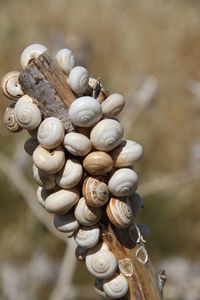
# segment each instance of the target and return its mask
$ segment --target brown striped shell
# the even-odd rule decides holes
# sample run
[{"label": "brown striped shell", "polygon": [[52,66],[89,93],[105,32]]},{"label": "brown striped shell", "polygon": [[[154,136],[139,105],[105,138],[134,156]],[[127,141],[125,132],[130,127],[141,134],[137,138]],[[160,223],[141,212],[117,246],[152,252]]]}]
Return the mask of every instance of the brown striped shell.
[{"label": "brown striped shell", "polygon": [[3,118],[5,127],[11,132],[18,132],[22,130],[22,129],[17,122],[14,114],[14,106],[12,105],[8,107],[7,107],[5,111],[4,116]]},{"label": "brown striped shell", "polygon": [[19,97],[23,96],[24,94],[18,80],[20,73],[17,71],[11,71],[4,76],[1,82],[1,89],[4,95],[10,99],[14,101],[17,101]]}]

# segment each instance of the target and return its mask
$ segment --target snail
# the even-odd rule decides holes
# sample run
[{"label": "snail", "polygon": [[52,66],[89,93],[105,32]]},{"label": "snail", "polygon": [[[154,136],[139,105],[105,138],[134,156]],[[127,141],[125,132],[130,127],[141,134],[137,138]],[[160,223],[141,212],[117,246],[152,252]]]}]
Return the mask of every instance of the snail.
[{"label": "snail", "polygon": [[131,166],[137,161],[142,158],[143,153],[143,149],[142,146],[135,142],[130,140],[123,140],[120,145],[110,153],[111,156],[114,162],[114,166],[118,168]]},{"label": "snail", "polygon": [[102,175],[112,170],[113,166],[113,161],[109,154],[105,153],[107,152],[97,151],[95,151],[90,153],[84,158],[83,162],[83,166],[85,170],[89,173],[93,175]]},{"label": "snail", "polygon": [[86,202],[89,206],[96,207],[100,207],[104,205],[108,200],[109,198],[109,190],[107,184],[103,182],[103,178],[101,177],[87,177],[84,181],[82,189],[82,192]]},{"label": "snail", "polygon": [[8,98],[12,100],[17,101],[18,99],[19,98],[24,95],[24,93],[18,81],[18,80],[20,73],[16,71],[11,71],[4,76],[1,82],[1,89],[4,95]]},{"label": "snail", "polygon": [[77,246],[75,251],[75,255],[78,260],[83,261],[84,261],[87,253],[88,249],[78,246]]},{"label": "snail", "polygon": [[137,193],[136,192],[134,193],[128,197],[128,202],[130,203],[134,217],[139,213],[143,205],[143,202],[141,196]]},{"label": "snail", "polygon": [[113,277],[108,279],[104,280],[103,285],[103,289],[107,296],[110,297],[112,298],[110,299],[118,299],[126,295],[128,291],[128,282],[126,278],[121,274],[115,274]]},{"label": "snail", "polygon": [[45,208],[45,204],[46,198],[50,195],[50,191],[47,190],[40,186],[37,188],[36,196],[37,196],[38,203],[44,208]]},{"label": "snail", "polygon": [[102,211],[100,207],[94,208],[95,207],[90,207],[87,205],[85,200],[84,197],[82,197],[77,204],[74,211],[75,215],[76,218],[79,223],[85,226],[91,226],[99,222],[100,219],[102,214]]},{"label": "snail", "polygon": [[113,223],[116,227],[121,228],[125,228],[129,226],[132,220],[133,216],[132,212],[131,207],[128,203],[124,201],[119,199],[111,198],[107,206],[106,211],[110,221],[111,221],[112,225]]},{"label": "snail", "polygon": [[49,195],[46,199],[45,202],[45,206],[46,210],[52,213],[61,214],[61,215],[66,213],[78,202],[80,195],[80,193],[78,189],[74,188],[66,190],[67,189],[62,189]]},{"label": "snail", "polygon": [[40,44],[32,44],[28,46],[23,50],[23,51],[20,58],[21,65],[24,70],[28,65],[29,64],[34,60],[40,55],[46,51],[47,49],[46,47]]},{"label": "snail", "polygon": [[28,155],[32,156],[33,154],[33,153],[39,144],[37,138],[32,136],[29,138],[28,138],[24,144],[24,149]]},{"label": "snail", "polygon": [[73,124],[77,126],[84,127],[90,127],[94,125],[95,123],[99,121],[102,115],[102,111],[101,106],[97,100],[91,97],[87,96],[82,96],[84,97],[77,98],[71,105],[69,109],[69,116]]},{"label": "snail", "polygon": [[35,150],[33,153],[33,161],[37,168],[47,173],[56,173],[61,170],[65,162],[65,156],[64,149],[60,146],[58,146],[55,150],[51,151],[44,148],[40,145],[35,149]]},{"label": "snail", "polygon": [[41,120],[41,114],[39,109],[37,106],[28,95],[24,95],[17,101],[15,106],[14,108],[14,112],[17,123],[18,121],[19,126],[26,129],[31,130],[35,128],[40,124]]},{"label": "snail", "polygon": [[138,178],[137,174],[132,170],[128,168],[123,168],[116,170],[111,177],[108,183],[108,186],[110,191],[113,195],[121,197],[130,195],[131,193],[135,192],[137,188]]},{"label": "snail", "polygon": [[70,72],[75,66],[75,58],[71,50],[65,48],[60,50],[59,50],[56,55],[56,59],[62,70],[67,76]]},{"label": "snail", "polygon": [[80,227],[78,231],[75,233],[75,237],[74,238],[77,245],[84,248],[89,249],[93,247],[98,243],[100,235],[100,230],[98,226],[96,225],[89,227]]},{"label": "snail", "polygon": [[106,294],[103,289],[103,279],[97,278],[95,278],[94,283],[94,287],[97,294],[103,298],[106,298]]},{"label": "snail", "polygon": [[32,168],[33,177],[37,184],[47,190],[51,190],[51,189],[55,188],[56,184],[55,179],[55,174],[48,174],[44,172],[39,170],[35,165],[34,163],[33,166],[33,170]]},{"label": "snail", "polygon": [[76,186],[80,181],[82,177],[83,173],[82,165],[81,164],[77,159],[71,159],[73,158],[67,160],[62,170],[60,170],[56,177],[56,184],[63,188],[70,188]]},{"label": "snail", "polygon": [[3,119],[5,127],[11,132],[13,133],[21,131],[22,129],[19,125],[15,118],[13,105],[12,105],[8,107],[7,107],[4,113]]},{"label": "snail", "polygon": [[116,116],[121,112],[124,107],[125,103],[124,97],[122,95],[115,93],[116,94],[112,94],[105,99],[101,105],[102,109],[102,112],[103,116],[108,117],[112,117]]},{"label": "snail", "polygon": [[69,74],[68,81],[70,87],[75,94],[80,95],[84,94],[84,93],[86,90],[88,85],[89,77],[87,69],[83,68],[85,67],[77,66],[72,69]]},{"label": "snail", "polygon": [[63,144],[64,144],[65,149],[72,154],[76,156],[83,156],[87,155],[90,151],[92,147],[92,145],[89,139],[90,138],[88,138],[82,134],[75,132],[70,132],[65,135]]},{"label": "snail", "polygon": [[76,219],[75,218],[73,213],[72,213],[69,212],[63,215],[61,215],[55,214],[54,219],[54,225],[56,228],[58,230],[62,232],[72,232],[76,231],[79,227],[79,225]]},{"label": "snail", "polygon": [[104,119],[97,123],[93,128],[90,135],[90,139],[94,148],[98,150],[105,151],[110,151],[117,147],[120,143],[123,136],[124,131],[119,122],[113,119]]},{"label": "snail", "polygon": [[62,142],[64,138],[64,127],[62,122],[58,119],[54,117],[48,117],[50,118],[46,118],[40,125],[38,129],[37,137],[39,142],[44,148],[49,149],[53,149],[60,145]]}]

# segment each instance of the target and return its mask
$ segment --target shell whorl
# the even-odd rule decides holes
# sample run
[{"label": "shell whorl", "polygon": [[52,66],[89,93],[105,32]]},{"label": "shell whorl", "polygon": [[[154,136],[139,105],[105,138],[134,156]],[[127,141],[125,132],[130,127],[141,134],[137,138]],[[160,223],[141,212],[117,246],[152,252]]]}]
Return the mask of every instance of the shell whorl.
[{"label": "shell whorl", "polygon": [[59,50],[56,55],[56,59],[62,70],[67,76],[70,72],[75,66],[75,58],[71,50],[64,48]]},{"label": "shell whorl", "polygon": [[78,66],[76,67],[75,67],[70,71],[68,80],[70,88],[78,95],[83,95],[86,90],[88,85],[89,77],[88,71],[84,67]]},{"label": "shell whorl", "polygon": [[95,151],[90,153],[84,158],[83,162],[83,166],[86,171],[92,175],[102,175],[112,170],[113,166],[113,161],[110,155],[105,152],[101,151]]},{"label": "shell whorl", "polygon": [[116,227],[121,228],[125,228],[129,226],[131,224],[133,217],[131,206],[126,202],[124,200],[114,199],[116,198],[111,198],[107,206],[106,212],[112,224],[113,223]]},{"label": "shell whorl", "polygon": [[78,246],[88,249],[89,249],[93,247],[98,243],[100,235],[100,231],[99,227],[95,225],[96,226],[86,227],[82,227],[76,232],[75,237],[75,242],[76,242]]},{"label": "shell whorl", "polygon": [[16,120],[14,113],[14,109],[12,104],[11,106],[7,107],[4,113],[3,119],[5,127],[11,132],[18,132],[22,130],[22,128],[21,128]]},{"label": "shell whorl", "polygon": [[91,226],[99,222],[100,219],[102,214],[102,211],[100,207],[90,207],[87,205],[85,200],[84,197],[82,197],[77,204],[74,212],[75,214],[75,216],[79,223],[85,226]]},{"label": "shell whorl", "polygon": [[118,299],[126,295],[128,291],[128,282],[126,278],[121,274],[119,275],[117,274],[111,278],[104,280],[103,285],[104,292],[105,292],[107,296],[112,298],[113,299]]},{"label": "shell whorl", "polygon": [[8,98],[12,100],[17,101],[18,99],[19,98],[24,95],[24,93],[20,85],[18,80],[20,73],[16,71],[11,71],[4,76],[1,82],[1,88],[4,95]]},{"label": "shell whorl", "polygon": [[23,51],[20,58],[21,65],[24,70],[28,65],[30,63],[34,60],[40,55],[46,51],[47,49],[46,47],[40,44],[32,44],[28,46],[23,50]]}]

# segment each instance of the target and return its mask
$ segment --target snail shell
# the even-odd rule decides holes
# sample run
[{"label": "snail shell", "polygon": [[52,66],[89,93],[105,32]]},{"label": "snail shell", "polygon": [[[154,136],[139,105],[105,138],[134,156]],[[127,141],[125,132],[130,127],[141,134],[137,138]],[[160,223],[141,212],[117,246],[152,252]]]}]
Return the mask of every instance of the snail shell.
[{"label": "snail shell", "polygon": [[64,214],[68,212],[78,201],[80,196],[79,190],[74,188],[66,190],[62,189],[54,193],[53,193],[46,198],[45,205],[46,210],[52,213],[60,214]]},{"label": "snail shell", "polygon": [[105,99],[103,103],[101,104],[102,110],[102,112],[103,116],[108,117],[112,117],[116,116],[121,112],[124,107],[125,103],[124,97],[121,95],[116,93],[109,96],[109,97]]},{"label": "snail shell", "polygon": [[93,175],[102,175],[110,171],[113,167],[113,161],[109,154],[106,153],[101,151],[90,152],[84,159],[83,162],[83,166],[87,172]]},{"label": "snail shell", "polygon": [[133,141],[129,140],[123,140],[120,145],[110,153],[111,156],[114,162],[114,166],[118,168],[131,166],[137,161],[142,158],[143,153],[143,149],[142,146]]},{"label": "snail shell", "polygon": [[57,185],[58,185],[63,188],[70,188],[76,186],[80,181],[82,177],[83,173],[83,171],[81,163],[76,159],[68,159],[65,164],[64,168],[57,174],[56,179]]},{"label": "snail shell", "polygon": [[17,101],[17,99],[24,95],[24,92],[23,92],[21,87],[18,81],[18,80],[20,73],[16,71],[12,71],[8,73],[3,77],[3,78],[1,82],[1,87],[3,94],[7,97],[12,100]]},{"label": "snail shell", "polygon": [[25,69],[31,61],[35,60],[38,56],[45,52],[47,49],[46,47],[40,44],[32,44],[28,46],[23,50],[23,51],[20,58],[21,65],[23,69]]},{"label": "snail shell", "polygon": [[108,186],[110,191],[113,195],[121,197],[130,195],[131,193],[135,192],[137,188],[138,178],[137,174],[132,170],[128,168],[121,168],[114,172],[109,181]]},{"label": "snail shell", "polygon": [[100,207],[96,208],[92,207],[89,207],[86,203],[85,199],[82,197],[77,204],[74,212],[76,218],[79,223],[85,226],[91,226],[99,222],[100,219],[102,214],[102,211]]},{"label": "snail shell", "polygon": [[51,189],[55,188],[56,184],[55,179],[55,174],[47,174],[41,171],[33,164],[33,177],[37,184],[41,186],[42,187],[47,190],[51,190]]},{"label": "snail shell", "polygon": [[14,108],[14,112],[17,123],[18,121],[19,126],[26,129],[31,130],[35,128],[40,124],[41,120],[41,114],[39,109],[36,104],[33,103],[31,98],[29,96],[25,95],[18,100]]},{"label": "snail shell", "polygon": [[4,116],[3,118],[5,127],[11,132],[18,132],[22,130],[22,128],[21,128],[16,120],[14,113],[14,109],[12,104],[11,106],[7,107],[5,111]]},{"label": "snail shell", "polygon": [[57,213],[54,217],[54,224],[57,230],[61,231],[62,232],[72,232],[76,231],[79,227],[79,225],[77,221],[74,216],[74,214],[69,212],[69,213],[62,215],[57,215]]},{"label": "snail shell", "polygon": [[92,144],[97,150],[108,151],[110,151],[117,147],[120,143],[124,133],[123,129],[118,121],[111,119],[105,119],[103,120],[102,120],[94,126],[91,132],[90,137]]},{"label": "snail shell", "polygon": [[83,261],[84,261],[88,250],[85,248],[78,246],[77,247],[75,251],[75,255],[78,260]]},{"label": "snail shell", "polygon": [[119,275],[117,274],[111,278],[104,280],[103,287],[104,291],[108,297],[110,297],[113,299],[118,299],[126,295],[128,291],[128,282],[126,278],[122,275],[121,274]]},{"label": "snail shell", "polygon": [[75,66],[75,58],[71,50],[65,48],[60,50],[59,50],[56,55],[56,59],[62,70],[67,76],[70,72]]},{"label": "snail shell", "polygon": [[24,149],[28,155],[29,154],[31,157],[33,154],[33,153],[39,144],[37,138],[32,136],[29,138],[28,138],[24,144]]},{"label": "snail shell", "polygon": [[92,145],[89,139],[90,138],[88,138],[82,134],[75,132],[69,132],[71,133],[67,133],[64,138],[64,146],[67,151],[76,156],[83,156],[87,155],[90,151],[92,147]]},{"label": "snail shell", "polygon": [[96,99],[93,98],[88,96],[84,96],[84,97],[77,98],[71,105],[69,111],[69,115],[71,120],[74,125],[82,127],[90,127],[94,125],[95,123],[99,121],[102,115],[102,111],[101,106]]},{"label": "snail shell", "polygon": [[48,117],[50,118],[46,118],[40,125],[38,130],[37,137],[39,142],[44,148],[49,149],[53,149],[60,145],[62,143],[64,136],[64,127],[62,122],[58,119],[54,117]]},{"label": "snail shell", "polygon": [[89,206],[96,207],[100,207],[104,205],[107,202],[109,198],[109,190],[107,184],[103,182],[103,178],[101,177],[96,177],[98,178],[92,177],[87,177],[84,181],[82,190],[84,198],[85,198],[86,202]]},{"label": "snail shell", "polygon": [[33,153],[33,161],[37,168],[47,173],[57,173],[63,166],[65,162],[65,156],[64,149],[60,146],[58,147],[53,151],[48,150],[39,145],[35,150]]},{"label": "snail shell", "polygon": [[47,190],[40,186],[37,188],[37,194],[36,192],[37,199],[40,205],[44,208],[45,208],[45,204],[46,198],[50,195],[50,191]]},{"label": "snail shell", "polygon": [[78,246],[88,249],[92,248],[93,247],[98,243],[100,235],[100,230],[98,226],[93,226],[89,227],[82,227],[76,232],[75,237],[75,242],[76,242]]},{"label": "snail shell", "polygon": [[100,296],[104,298],[106,298],[106,294],[103,289],[103,279],[97,278],[95,278],[94,282],[94,286],[96,293]]},{"label": "snail shell", "polygon": [[69,74],[68,81],[69,85],[73,92],[74,92],[78,95],[83,95],[86,90],[88,85],[89,77],[87,69],[83,68],[85,67],[77,66],[72,69]]},{"label": "snail shell", "polygon": [[129,226],[131,222],[133,217],[131,207],[128,203],[118,199],[112,198],[111,198],[107,206],[106,212],[112,224],[119,228],[125,228]]},{"label": "snail shell", "polygon": [[128,198],[128,202],[130,203],[134,217],[139,213],[143,205],[143,202],[141,196],[137,193],[135,193],[131,195]]}]

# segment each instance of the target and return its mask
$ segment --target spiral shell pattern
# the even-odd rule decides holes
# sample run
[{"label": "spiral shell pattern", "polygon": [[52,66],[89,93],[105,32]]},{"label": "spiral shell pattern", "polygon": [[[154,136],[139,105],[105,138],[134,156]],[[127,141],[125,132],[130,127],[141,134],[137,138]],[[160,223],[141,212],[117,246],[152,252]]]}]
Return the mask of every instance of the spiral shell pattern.
[{"label": "spiral shell pattern", "polygon": [[85,67],[78,66],[76,67],[74,67],[69,74],[69,76],[68,80],[70,88],[78,95],[82,95],[86,90],[88,85],[89,77],[87,69],[83,68]]},{"label": "spiral shell pattern", "polygon": [[89,227],[82,227],[76,232],[75,237],[75,242],[76,242],[78,246],[88,249],[92,248],[93,247],[98,243],[100,235],[100,230],[98,226],[93,226]]},{"label": "spiral shell pattern", "polygon": [[5,127],[11,132],[18,132],[22,130],[22,128],[21,128],[16,120],[14,113],[14,109],[13,106],[8,106],[10,107],[7,107],[4,113],[4,115],[3,119]]},{"label": "spiral shell pattern", "polygon": [[132,213],[131,206],[122,200],[111,198],[107,206],[106,212],[111,222],[112,223],[117,227],[121,228],[125,228],[129,226],[131,222],[133,217]]},{"label": "spiral shell pattern", "polygon": [[18,80],[20,73],[16,71],[12,71],[8,73],[3,77],[3,78],[1,82],[1,88],[4,95],[10,99],[15,101],[22,96],[23,96],[24,93],[20,85]]},{"label": "spiral shell pattern", "polygon": [[74,212],[75,214],[75,216],[79,223],[85,226],[91,226],[99,222],[100,219],[102,214],[102,211],[100,207],[96,208],[92,207],[89,207],[86,203],[85,199],[82,197],[77,204]]},{"label": "spiral shell pattern", "polygon": [[121,112],[124,107],[125,103],[124,97],[122,95],[115,93],[106,98],[101,105],[102,107],[102,112],[105,117],[112,117],[116,116]]},{"label": "spiral shell pattern", "polygon": [[118,299],[126,295],[128,291],[128,282],[126,278],[123,275],[119,274],[121,275],[117,275],[113,276],[113,278],[105,280],[104,279],[103,288],[107,296],[112,298],[113,299]]}]

